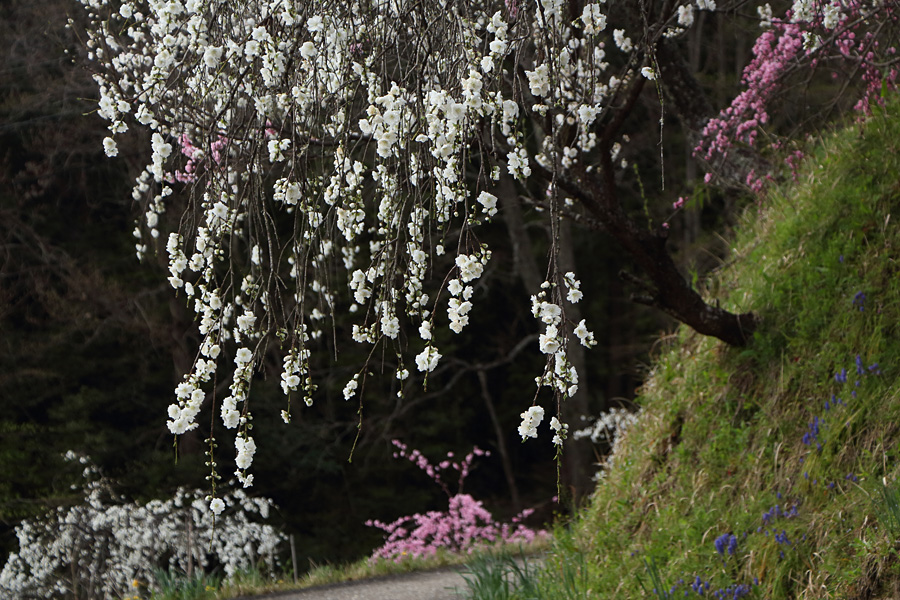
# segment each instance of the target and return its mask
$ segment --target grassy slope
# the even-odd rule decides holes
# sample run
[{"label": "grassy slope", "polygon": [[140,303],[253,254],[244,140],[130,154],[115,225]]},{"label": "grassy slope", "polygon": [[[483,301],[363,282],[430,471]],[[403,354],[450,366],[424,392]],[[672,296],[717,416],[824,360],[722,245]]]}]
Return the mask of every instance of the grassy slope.
[{"label": "grassy slope", "polygon": [[[568,533],[559,533],[554,566],[556,585],[548,597],[649,598],[654,564],[665,597],[700,597],[690,586],[699,577],[710,585],[705,597],[719,590],[732,599],[736,585],[747,584],[753,598],[899,598],[900,567],[892,534],[879,524],[878,502],[883,476],[891,483],[900,472],[897,460],[900,425],[900,278],[897,274],[900,240],[900,192],[900,108],[893,108],[825,140],[808,160],[796,183],[769,195],[762,214],[753,209],[736,244],[734,263],[717,274],[724,307],[759,312],[765,322],[749,349],[732,349],[682,330],[676,346],[660,355],[639,399],[644,411],[639,424],[631,429],[611,474],[599,485],[590,505]],[[730,532],[737,537],[734,555],[716,553],[714,539]],[[802,440],[816,417],[821,419],[817,440],[808,445]],[[847,383],[839,383],[834,376],[846,368]],[[857,374],[856,357],[860,357],[865,373]],[[882,375],[866,369],[877,361]],[[859,310],[859,292],[865,293],[864,310]]]}]

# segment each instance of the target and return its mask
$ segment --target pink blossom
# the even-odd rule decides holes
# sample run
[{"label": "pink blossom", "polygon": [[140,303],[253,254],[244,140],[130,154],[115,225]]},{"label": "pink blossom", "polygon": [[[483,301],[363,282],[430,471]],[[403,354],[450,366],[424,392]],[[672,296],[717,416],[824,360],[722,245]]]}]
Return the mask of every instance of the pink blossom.
[{"label": "pink blossom", "polygon": [[[417,450],[408,451],[407,446],[398,440],[392,440],[398,451],[394,456],[406,458],[414,463],[440,485],[448,495],[448,511],[434,511],[402,517],[390,523],[373,520],[366,521],[366,525],[378,528],[385,532],[385,543],[373,553],[371,560],[388,559],[399,562],[408,557],[433,556],[439,547],[455,552],[470,552],[479,544],[502,542],[529,542],[538,536],[547,535],[543,530],[534,531],[521,522],[534,512],[530,509],[526,509],[512,519],[511,523],[498,523],[480,501],[474,499],[471,495],[462,493],[462,485],[475,456],[488,456],[489,452],[475,448],[460,462],[451,461],[454,455],[449,451],[447,458],[435,467]],[[451,468],[459,472],[458,491],[452,496],[440,477],[440,472]]]}]

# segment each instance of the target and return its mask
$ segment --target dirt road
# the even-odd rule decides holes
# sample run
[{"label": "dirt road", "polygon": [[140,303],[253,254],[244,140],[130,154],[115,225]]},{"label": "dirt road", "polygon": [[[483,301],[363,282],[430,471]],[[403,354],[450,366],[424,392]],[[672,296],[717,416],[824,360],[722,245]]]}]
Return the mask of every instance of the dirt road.
[{"label": "dirt road", "polygon": [[243,597],[239,600],[456,600],[465,598],[464,592],[466,588],[463,578],[454,568],[446,568],[437,570],[405,574],[310,588],[305,590],[285,592],[263,596]]}]

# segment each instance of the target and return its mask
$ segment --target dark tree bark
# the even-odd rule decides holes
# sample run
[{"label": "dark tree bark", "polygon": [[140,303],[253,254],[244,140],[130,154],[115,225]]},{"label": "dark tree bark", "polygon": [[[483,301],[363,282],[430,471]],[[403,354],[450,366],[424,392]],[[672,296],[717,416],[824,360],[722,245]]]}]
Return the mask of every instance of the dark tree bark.
[{"label": "dark tree bark", "polygon": [[[626,214],[619,198],[612,156],[612,147],[626,118],[632,113],[641,95],[646,79],[640,76],[634,77],[620,98],[614,98],[613,103],[620,107],[601,133],[598,145],[599,169],[590,172],[582,166],[577,172],[574,179],[551,173],[532,160],[532,169],[553,181],[563,190],[575,198],[607,233],[612,236],[629,255],[647,279],[639,282],[644,293],[633,298],[637,301],[657,308],[702,334],[713,336],[733,346],[745,346],[758,323],[753,313],[734,314],[705,302],[683,277],[666,248],[667,232],[662,228],[654,231],[640,225]],[[675,87],[683,86],[677,94],[685,102],[695,80],[684,77],[675,79]],[[683,65],[683,59],[669,61]],[[704,97],[700,94],[694,99]]]},{"label": "dark tree bark", "polygon": [[510,496],[514,512],[519,513],[522,509],[522,504],[511,461],[505,440],[505,432],[497,414],[487,380],[486,369],[476,369],[482,396],[491,419],[497,441],[497,448],[500,455],[504,475],[510,492]]},{"label": "dark tree bark", "polygon": [[[572,364],[580,375],[576,394],[567,400],[562,406],[563,420],[574,428],[581,424],[581,417],[592,415],[589,405],[589,393],[587,361],[585,349],[572,335],[567,351],[567,355]],[[577,440],[571,435],[565,442],[564,455],[568,462],[564,461],[565,479],[573,489],[576,500],[593,487],[590,469],[592,459],[591,446],[588,439]],[[575,251],[572,237],[571,224],[564,219],[560,225],[559,246],[559,265],[561,272],[577,272],[575,261]],[[570,335],[572,323],[578,323],[582,318],[581,305],[566,302],[566,317],[570,322]]]}]

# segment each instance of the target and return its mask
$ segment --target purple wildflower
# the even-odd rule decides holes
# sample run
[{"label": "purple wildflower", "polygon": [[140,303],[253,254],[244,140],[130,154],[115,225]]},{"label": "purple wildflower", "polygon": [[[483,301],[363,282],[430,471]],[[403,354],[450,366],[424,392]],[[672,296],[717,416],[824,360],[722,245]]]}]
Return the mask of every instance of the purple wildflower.
[{"label": "purple wildflower", "polygon": [[693,591],[699,595],[703,595],[707,591],[709,590],[710,584],[708,581],[704,582],[698,574],[690,587],[694,590]]},{"label": "purple wildflower", "polygon": [[787,545],[789,546],[793,544],[789,539],[784,529],[780,534],[778,533],[775,534],[775,539],[777,543]]},{"label": "purple wildflower", "polygon": [[803,444],[810,445],[814,442],[816,442],[817,448],[821,451],[821,444],[817,442],[820,431],[820,424],[824,422],[817,416],[815,416],[813,421],[808,425],[808,430],[804,435],[802,439]]},{"label": "purple wildflower", "polygon": [[718,554],[724,556],[727,550],[728,555],[732,555],[735,553],[737,546],[737,538],[732,534],[726,533],[718,537],[713,543]]}]

